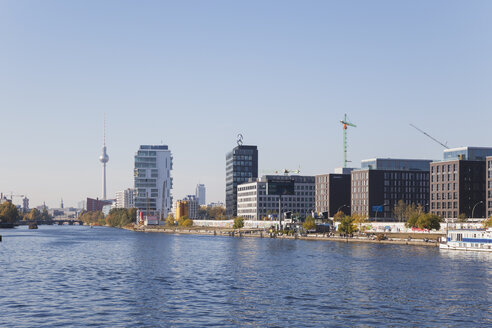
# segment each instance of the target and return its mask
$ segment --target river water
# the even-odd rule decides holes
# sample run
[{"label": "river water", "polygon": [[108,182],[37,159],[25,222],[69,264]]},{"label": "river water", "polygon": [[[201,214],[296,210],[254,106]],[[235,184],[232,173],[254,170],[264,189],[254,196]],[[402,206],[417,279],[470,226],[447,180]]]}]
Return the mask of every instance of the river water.
[{"label": "river water", "polygon": [[197,327],[206,326],[299,327],[360,326],[365,327],[398,326],[417,327],[492,326],[492,254],[444,251],[425,247],[291,240],[141,233],[103,227],[63,226],[40,226],[39,230],[29,230],[25,227],[0,231],[4,239],[0,244],[0,327]]}]

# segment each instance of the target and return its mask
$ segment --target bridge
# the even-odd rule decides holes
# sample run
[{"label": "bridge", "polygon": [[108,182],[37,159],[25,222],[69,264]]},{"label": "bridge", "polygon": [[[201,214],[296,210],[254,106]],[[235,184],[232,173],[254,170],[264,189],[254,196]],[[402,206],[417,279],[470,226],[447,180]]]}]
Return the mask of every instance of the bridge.
[{"label": "bridge", "polygon": [[80,220],[63,218],[65,219],[62,219],[41,220],[34,221],[22,220],[18,222],[18,225],[28,225],[35,222],[38,225],[83,225],[83,222]]}]

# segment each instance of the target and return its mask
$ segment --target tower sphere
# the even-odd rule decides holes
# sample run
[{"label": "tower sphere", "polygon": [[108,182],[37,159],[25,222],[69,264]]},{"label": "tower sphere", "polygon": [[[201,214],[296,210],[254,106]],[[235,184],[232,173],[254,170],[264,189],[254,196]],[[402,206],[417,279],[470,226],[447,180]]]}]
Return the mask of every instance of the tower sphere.
[{"label": "tower sphere", "polygon": [[103,147],[103,152],[101,156],[99,158],[100,162],[105,163],[107,163],[109,161],[109,157],[106,152],[106,147]]}]

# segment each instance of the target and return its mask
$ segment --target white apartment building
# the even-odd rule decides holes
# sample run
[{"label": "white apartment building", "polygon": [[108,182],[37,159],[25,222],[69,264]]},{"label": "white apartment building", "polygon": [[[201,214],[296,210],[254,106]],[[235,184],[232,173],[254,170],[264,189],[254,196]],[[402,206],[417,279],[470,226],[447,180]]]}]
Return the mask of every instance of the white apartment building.
[{"label": "white apartment building", "polygon": [[163,223],[172,207],[172,199],[171,192],[173,184],[171,175],[171,171],[173,167],[173,157],[167,145],[141,145],[135,156],[134,173],[134,205],[138,210],[139,219],[143,218],[146,222]]},{"label": "white apartment building", "polygon": [[268,185],[274,181],[283,181],[287,182],[292,181],[294,185],[294,195],[281,195],[281,213],[290,212],[294,215],[298,215],[305,217],[315,210],[315,176],[278,176],[268,175],[260,178],[253,182],[248,182],[237,186],[237,191],[238,215],[249,220],[260,220],[271,214],[278,215],[279,209],[279,195],[267,195]]},{"label": "white apartment building", "polygon": [[135,207],[134,206],[134,189],[130,188],[127,189],[122,191],[120,191],[116,192],[116,197],[115,208],[126,208],[126,209]]}]

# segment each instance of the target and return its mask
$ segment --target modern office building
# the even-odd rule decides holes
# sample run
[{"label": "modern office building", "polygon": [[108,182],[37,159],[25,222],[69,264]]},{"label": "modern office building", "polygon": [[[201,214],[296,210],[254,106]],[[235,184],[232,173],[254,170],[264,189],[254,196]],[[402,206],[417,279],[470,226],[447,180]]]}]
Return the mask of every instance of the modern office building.
[{"label": "modern office building", "polygon": [[134,207],[134,189],[130,188],[127,189],[122,191],[120,191],[116,192],[116,200],[115,207],[118,208],[124,208],[128,209]]},{"label": "modern office building", "polygon": [[400,199],[407,204],[421,205],[425,211],[428,209],[429,199],[429,172],[430,160],[401,159],[371,159],[362,161],[361,169],[352,171],[351,174],[351,213],[359,214],[377,220],[382,219],[389,220],[394,219],[393,209]]},{"label": "modern office building", "polygon": [[254,181],[258,176],[258,153],[257,146],[247,145],[243,145],[238,142],[238,146],[226,155],[226,217],[232,217],[237,216],[237,186],[248,181]]},{"label": "modern office building", "polygon": [[486,214],[487,218],[492,216],[492,156],[490,156],[486,158],[486,166],[487,170],[486,174],[487,176],[486,181],[486,203],[487,207]]},{"label": "modern office building", "polygon": [[431,164],[431,200],[430,198],[431,205],[430,212],[445,218],[457,218],[461,213],[468,217],[483,218],[487,213],[487,198],[488,194],[487,190],[488,182],[488,156],[492,156],[492,148],[488,147],[459,147],[461,148],[446,149],[443,153],[443,161],[436,161]]},{"label": "modern office building", "polygon": [[485,160],[463,160],[457,159],[431,163],[431,205],[430,212],[445,218],[458,218],[459,214],[464,214],[468,217],[484,218],[486,210],[486,164]]},{"label": "modern office building", "polygon": [[346,174],[324,174],[315,176],[315,209],[316,213],[333,217],[339,210],[343,212],[347,215],[350,215],[351,198],[351,187],[350,183],[351,175],[349,169]]},{"label": "modern office building", "polygon": [[445,149],[443,155],[443,161],[454,160],[466,160],[481,161],[485,161],[487,156],[492,156],[492,147],[458,147],[460,148]]},{"label": "modern office building", "polygon": [[195,195],[198,201],[199,205],[205,205],[206,203],[206,189],[204,184],[198,184],[196,187]]},{"label": "modern office building", "polygon": [[305,217],[315,210],[315,176],[286,176],[268,175],[260,178],[253,182],[249,182],[241,184],[237,187],[238,203],[237,215],[245,218],[249,220],[260,220],[271,215],[278,217],[279,209],[279,197],[274,190],[282,188],[292,186],[292,192],[284,193],[281,197],[280,207],[281,213],[291,212],[294,215],[298,215]]},{"label": "modern office building", "polygon": [[173,157],[167,145],[141,145],[134,158],[134,205],[138,210],[138,216],[140,220],[145,220],[145,222],[157,222],[161,223],[166,218],[172,207],[172,199],[171,192],[173,185],[173,181],[171,175],[171,171],[173,168]]}]

